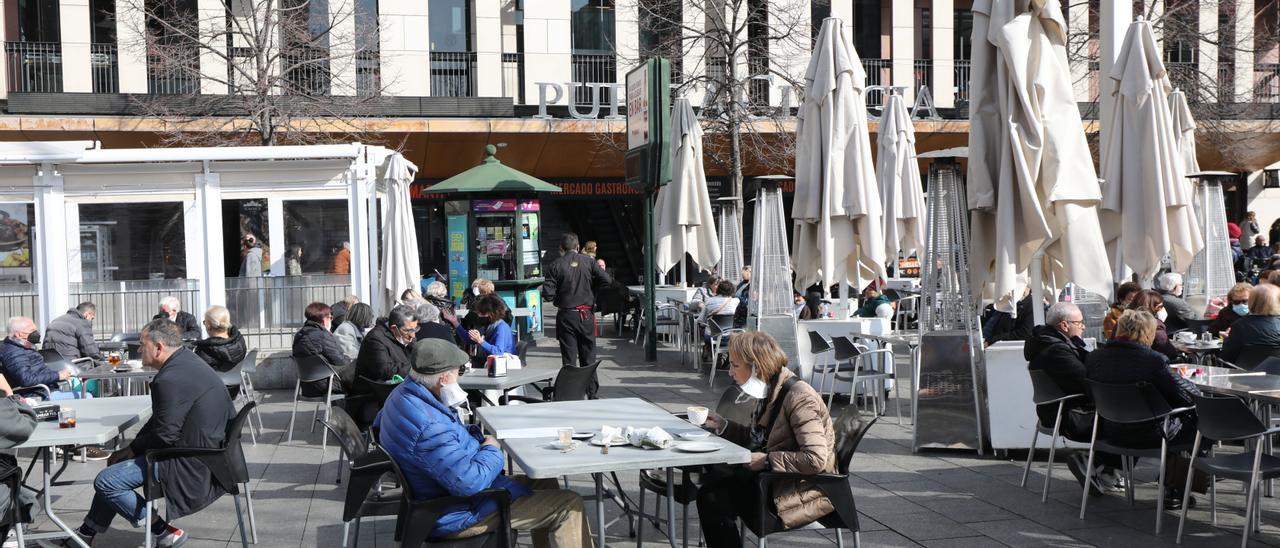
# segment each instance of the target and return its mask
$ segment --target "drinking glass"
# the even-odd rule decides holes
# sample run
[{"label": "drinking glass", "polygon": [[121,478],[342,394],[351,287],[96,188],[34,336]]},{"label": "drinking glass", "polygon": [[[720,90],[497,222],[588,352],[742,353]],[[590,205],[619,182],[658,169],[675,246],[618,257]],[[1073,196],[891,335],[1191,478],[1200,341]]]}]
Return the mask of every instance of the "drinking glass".
[{"label": "drinking glass", "polygon": [[76,411],[74,408],[66,407],[62,407],[59,411],[58,417],[59,423],[59,428],[74,428],[77,422],[76,415]]},{"label": "drinking glass", "polygon": [[575,431],[573,428],[559,428],[557,431],[558,437],[558,441],[561,446],[569,446],[572,442],[572,437]]}]

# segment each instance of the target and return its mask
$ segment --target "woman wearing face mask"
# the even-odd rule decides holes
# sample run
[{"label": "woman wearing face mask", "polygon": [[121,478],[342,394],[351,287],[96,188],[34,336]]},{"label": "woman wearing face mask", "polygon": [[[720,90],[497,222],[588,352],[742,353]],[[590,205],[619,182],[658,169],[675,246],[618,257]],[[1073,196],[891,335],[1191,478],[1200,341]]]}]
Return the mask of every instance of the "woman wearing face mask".
[{"label": "woman wearing face mask", "polygon": [[465,332],[465,339],[475,345],[477,358],[482,358],[492,355],[515,354],[516,350],[515,338],[510,326],[504,319],[507,312],[507,307],[501,297],[494,294],[486,294],[477,298],[473,311],[477,318],[477,328]]},{"label": "woman wearing face mask", "polygon": [[1266,284],[1253,288],[1248,303],[1248,315],[1235,322],[1227,332],[1220,357],[1229,362],[1235,363],[1245,348],[1280,348],[1280,287]]},{"label": "woman wearing face mask", "polygon": [[1164,320],[1169,316],[1165,308],[1163,296],[1154,290],[1146,289],[1141,291],[1135,295],[1129,305],[1129,309],[1145,311],[1153,315],[1156,319],[1156,332],[1151,345],[1152,349],[1163,354],[1171,360],[1179,356],[1179,352],[1170,342]]},{"label": "woman wearing face mask", "polygon": [[1225,301],[1225,305],[1210,324],[1208,330],[1213,336],[1218,336],[1224,331],[1228,330],[1237,320],[1249,314],[1248,302],[1252,291],[1252,285],[1245,283],[1237,283],[1228,291]]},{"label": "woman wearing face mask", "polygon": [[[834,432],[829,412],[818,392],[787,369],[785,354],[773,338],[764,332],[746,332],[733,335],[729,343],[730,374],[746,396],[760,400],[749,424],[737,424],[712,413],[704,425],[729,440],[752,450],[750,464],[731,467],[731,472],[708,480],[699,490],[697,506],[705,538],[710,548],[742,546],[735,518],[756,521],[761,498],[755,477],[764,471],[810,474],[835,472]],[[833,510],[833,505],[818,489],[797,483],[786,483],[770,492],[777,515],[786,527],[797,527],[821,518]]]}]

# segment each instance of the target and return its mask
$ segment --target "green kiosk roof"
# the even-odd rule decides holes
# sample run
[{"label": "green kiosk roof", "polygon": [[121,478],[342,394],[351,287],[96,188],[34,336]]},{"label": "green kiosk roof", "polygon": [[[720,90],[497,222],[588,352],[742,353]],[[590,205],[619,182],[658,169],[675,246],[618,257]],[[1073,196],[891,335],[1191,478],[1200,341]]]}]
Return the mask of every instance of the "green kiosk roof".
[{"label": "green kiosk roof", "polygon": [[504,165],[495,156],[498,148],[493,145],[487,145],[485,158],[481,164],[430,187],[427,192],[436,193],[485,193],[562,192],[559,187],[527,174]]}]

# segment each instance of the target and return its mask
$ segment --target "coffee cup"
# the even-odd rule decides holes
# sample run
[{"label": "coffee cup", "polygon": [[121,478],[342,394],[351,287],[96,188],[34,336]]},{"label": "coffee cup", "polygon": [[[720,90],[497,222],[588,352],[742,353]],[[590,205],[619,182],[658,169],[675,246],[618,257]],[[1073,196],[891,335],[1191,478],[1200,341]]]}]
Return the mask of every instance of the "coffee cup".
[{"label": "coffee cup", "polygon": [[709,414],[709,410],[707,407],[697,406],[689,406],[687,410],[688,421],[693,424],[699,426],[706,422]]}]

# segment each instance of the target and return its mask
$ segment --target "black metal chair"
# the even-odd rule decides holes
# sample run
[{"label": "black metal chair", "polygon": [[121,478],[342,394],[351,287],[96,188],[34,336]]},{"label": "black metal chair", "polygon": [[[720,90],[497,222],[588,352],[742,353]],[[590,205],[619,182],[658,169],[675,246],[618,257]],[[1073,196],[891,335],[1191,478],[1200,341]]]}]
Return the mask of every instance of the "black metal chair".
[{"label": "black metal chair", "polygon": [[598,360],[589,367],[562,366],[552,386],[541,389],[542,399],[533,398],[526,396],[508,396],[508,399],[528,403],[538,403],[546,401],[574,401],[587,399],[590,386],[602,361]]},{"label": "black metal chair", "polygon": [[335,437],[341,449],[338,461],[338,482],[340,484],[343,464],[347,465],[349,475],[346,489],[343,519],[343,547],[347,546],[351,523],[355,522],[355,545],[359,543],[360,522],[363,517],[393,516],[398,513],[400,504],[399,493],[384,492],[380,489],[375,490],[383,476],[392,471],[389,457],[379,448],[370,449],[368,441],[355,422],[342,408],[335,408],[330,418],[321,424]]},{"label": "black metal chair", "polygon": [[[215,371],[227,389],[229,394],[234,393],[233,403],[238,402],[246,405],[250,402],[257,402],[249,397],[248,393],[244,388],[244,381],[243,368],[245,360],[242,360],[229,370],[225,371]],[[252,442],[256,447],[256,431],[261,429],[261,419],[260,414],[255,405],[253,408],[253,414],[257,416],[259,424],[256,430],[252,420],[249,421],[249,426]],[[256,350],[252,352],[256,358]]]},{"label": "black metal chair", "polygon": [[364,402],[363,406],[353,405],[354,401],[348,401],[348,412],[354,412],[362,407],[361,414],[366,416],[360,418],[357,422],[364,431],[370,426],[364,423],[367,418],[376,415],[392,392],[401,384],[397,382],[374,380],[359,374],[356,381],[369,391],[364,397],[358,398]]},{"label": "black metal chair", "polygon": [[1058,404],[1053,426],[1042,424],[1038,417],[1020,484],[1020,487],[1025,487],[1035,452],[1038,439],[1042,434],[1051,436],[1050,450],[1046,466],[1044,483],[1042,489],[1042,503],[1046,502],[1055,459],[1056,447],[1059,439],[1063,416],[1068,402],[1086,398],[1085,394],[1065,394],[1054,379],[1044,370],[1029,370],[1033,388],[1033,402],[1037,408],[1043,405]]},{"label": "black metal chair", "polygon": [[1191,443],[1171,445],[1166,437],[1162,436],[1160,448],[1135,448],[1118,445],[1098,438],[1100,420],[1118,424],[1135,424],[1159,422],[1164,431],[1168,431],[1169,420],[1176,416],[1194,410],[1194,407],[1172,408],[1161,394],[1149,383],[1123,384],[1108,384],[1089,380],[1089,384],[1096,410],[1084,483],[1079,519],[1083,520],[1087,509],[1095,452],[1102,451],[1120,455],[1123,461],[1128,501],[1133,505],[1133,490],[1132,471],[1134,458],[1158,458],[1160,463],[1155,532],[1160,532],[1164,510],[1164,483],[1166,471],[1167,456],[1170,451],[1182,451],[1191,449]]},{"label": "black metal chair", "polygon": [[[811,474],[764,472],[758,476],[759,501],[758,522],[746,524],[758,538],[760,548],[767,548],[767,537],[772,534],[797,530],[836,529],[837,544],[843,546],[843,528],[853,532],[855,548],[860,546],[860,525],[849,477],[852,459],[860,442],[879,417],[874,415],[869,421],[864,420],[857,408],[849,407],[833,419],[838,474]],[[809,524],[791,528],[785,527],[772,508],[772,494],[776,483],[803,480],[819,490],[832,502],[834,509],[831,513]]]},{"label": "black metal chair", "polygon": [[[828,360],[832,357],[828,355],[834,352],[834,346],[824,336],[815,331],[807,331],[810,344],[810,352],[814,358],[814,363],[812,373],[814,375],[821,373],[824,375],[824,384],[819,384],[815,385],[821,395],[823,391],[821,386],[825,386],[825,376],[829,374],[834,376],[835,366]],[[817,363],[820,356],[823,360],[821,364]]]},{"label": "black metal chair", "polygon": [[1280,375],[1280,357],[1268,357],[1252,369],[1252,371],[1273,375]]},{"label": "black metal chair", "polygon": [[1247,345],[1241,350],[1234,363],[1237,367],[1248,370],[1253,368],[1260,364],[1268,358],[1275,357],[1280,357],[1280,347],[1251,345]]},{"label": "black metal chair", "polygon": [[[247,548],[249,542],[240,500],[241,484],[245,489],[251,528],[254,520],[251,500],[248,489],[249,475],[241,444],[243,426],[255,404],[251,402],[241,409],[228,425],[222,448],[170,448],[150,450],[145,453],[144,483],[143,487],[146,512],[144,521],[145,535],[144,546],[150,548],[155,545],[150,526],[156,500],[164,498],[163,488],[155,474],[156,463],[178,458],[197,458],[208,467],[215,481],[233,496],[242,547]],[[256,543],[256,527],[253,535]]]},{"label": "black metal chair", "polygon": [[22,481],[23,471],[21,467],[15,464],[0,463],[0,482],[7,486],[10,498],[9,515],[5,518],[14,531],[16,546],[25,547],[24,530],[25,524],[30,522],[30,518],[19,495],[23,485]]},{"label": "black metal chair", "polygon": [[[883,402],[888,380],[895,380],[895,374],[888,371],[888,365],[894,364],[895,356],[891,349],[885,348],[868,350],[853,343],[848,337],[836,336],[831,338],[835,351],[834,355],[836,362],[834,366],[830,393],[828,397],[828,408],[833,404],[835,381],[847,381],[851,384],[850,403],[856,402],[857,385],[861,383],[866,384],[864,401],[870,400],[869,396],[874,392],[874,398],[877,403],[876,415],[887,411],[887,403]],[[895,402],[898,424],[902,424],[900,387],[895,383]],[[883,360],[886,365],[884,370],[876,369],[877,360]]]},{"label": "black metal chair", "polygon": [[347,411],[341,407],[335,407],[328,418],[321,420],[317,420],[328,432],[334,435],[338,443],[340,451],[337,462],[338,466],[336,483],[341,483],[342,465],[363,456],[369,452],[370,440]]},{"label": "black metal chair", "polygon": [[[334,391],[335,385],[338,381],[337,373],[324,357],[320,355],[293,357],[298,373],[298,379],[295,385],[294,401],[289,426],[287,441],[291,442],[295,423],[298,403],[303,401],[316,403],[311,431],[314,432],[315,425],[314,421],[318,417],[321,404],[326,408],[325,421],[329,419],[333,403],[343,399],[346,395]],[[326,391],[324,396],[303,396],[302,391],[303,382],[326,381]],[[327,430],[322,435],[322,453],[327,447]]]},{"label": "black metal chair", "polygon": [[711,346],[710,353],[712,359],[708,379],[710,388],[714,389],[714,382],[720,355],[728,355],[728,341],[733,334],[745,332],[745,329],[733,327],[734,316],[730,314],[721,314],[708,317],[705,326],[706,331],[710,339]]},{"label": "black metal chair", "polygon": [[[259,352],[257,348],[248,350],[245,357],[238,365],[240,369],[241,379],[241,390],[249,401],[258,402],[258,395],[253,385],[252,376],[256,371],[256,368]],[[255,409],[254,413],[258,422],[258,431],[262,432],[264,428],[259,410]]]},{"label": "black metal chair", "polygon": [[[399,466],[393,459],[386,460],[401,487],[401,493],[394,539],[401,542],[399,546],[416,548],[423,545],[440,548],[508,548],[514,545],[510,511],[510,495],[506,490],[495,488],[486,489],[468,497],[450,496],[427,500],[421,500],[414,495]],[[498,502],[500,530],[462,539],[432,539],[431,534],[439,518],[458,505],[469,505],[476,504],[487,499]]]},{"label": "black metal chair", "polygon": [[[1216,478],[1220,476],[1245,482],[1246,499],[1245,522],[1242,532],[1241,547],[1247,546],[1250,532],[1259,528],[1261,511],[1260,481],[1280,477],[1280,458],[1263,452],[1267,438],[1280,432],[1280,427],[1269,428],[1262,423],[1246,403],[1234,397],[1213,397],[1195,396],[1195,407],[1198,418],[1198,429],[1191,455],[1190,469],[1202,471],[1210,475],[1210,503],[1216,526]],[[1215,441],[1252,441],[1253,450],[1219,456],[1213,454]],[[1177,537],[1180,545],[1184,527],[1193,474],[1188,473]],[[1205,438],[1210,439],[1208,456],[1200,458],[1196,457]]]}]

